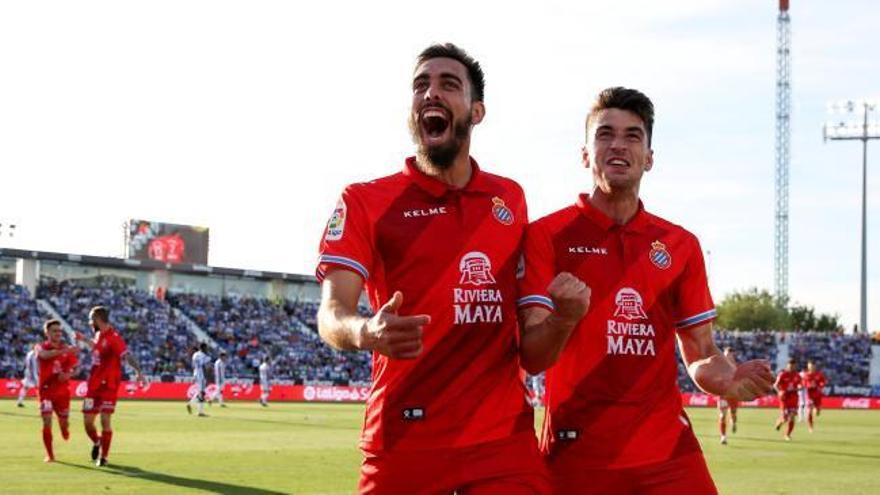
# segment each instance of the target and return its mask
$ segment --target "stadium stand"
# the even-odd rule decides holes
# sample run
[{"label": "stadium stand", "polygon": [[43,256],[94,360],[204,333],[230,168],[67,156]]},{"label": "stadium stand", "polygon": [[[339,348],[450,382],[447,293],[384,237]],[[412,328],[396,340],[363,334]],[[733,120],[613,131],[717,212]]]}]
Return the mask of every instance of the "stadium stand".
[{"label": "stadium stand", "polygon": [[275,378],[307,383],[362,383],[370,380],[370,353],[339,352],[324,345],[318,336],[316,322],[317,302],[272,301],[268,299],[243,296],[224,297],[189,294],[169,294],[169,302],[183,311],[227,351],[230,357],[230,374],[239,377],[254,377],[263,355],[269,356]]},{"label": "stadium stand", "polygon": [[0,340],[3,344],[0,348],[0,377],[21,377],[24,369],[24,358],[30,348],[36,343],[43,340],[42,331],[42,324],[48,317],[40,308],[24,287],[10,284],[8,277],[0,287]]},{"label": "stadium stand", "polygon": [[789,346],[789,355],[797,361],[800,367],[804,366],[807,360],[813,360],[823,371],[831,384],[846,386],[869,386],[870,363],[872,358],[871,339],[867,334],[859,334],[851,335],[834,333],[814,332],[804,333],[790,333],[786,335]]}]

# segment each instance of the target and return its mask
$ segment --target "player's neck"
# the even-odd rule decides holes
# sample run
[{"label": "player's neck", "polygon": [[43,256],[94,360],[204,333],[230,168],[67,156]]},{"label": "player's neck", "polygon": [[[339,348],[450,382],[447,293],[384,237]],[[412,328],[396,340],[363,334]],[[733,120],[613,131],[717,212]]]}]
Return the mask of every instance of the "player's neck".
[{"label": "player's neck", "polygon": [[589,198],[591,205],[596,208],[614,221],[618,225],[623,225],[630,221],[638,212],[639,206],[638,188],[627,190],[615,190],[603,191],[600,187],[596,186]]},{"label": "player's neck", "polygon": [[469,153],[469,146],[463,145],[456,156],[451,166],[446,168],[441,168],[417,156],[416,162],[418,167],[421,172],[442,182],[456,189],[464,188],[470,180],[472,175],[472,168]]}]

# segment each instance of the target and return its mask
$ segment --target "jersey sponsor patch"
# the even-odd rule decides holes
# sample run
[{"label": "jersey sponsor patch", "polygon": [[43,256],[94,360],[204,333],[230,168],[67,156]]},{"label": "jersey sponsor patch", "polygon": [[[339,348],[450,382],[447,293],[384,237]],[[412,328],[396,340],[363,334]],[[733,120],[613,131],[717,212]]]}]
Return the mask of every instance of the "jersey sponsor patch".
[{"label": "jersey sponsor patch", "polygon": [[492,200],[493,204],[492,211],[494,218],[500,223],[507,226],[514,224],[514,216],[512,211],[507,207],[502,199],[498,197],[493,197]]},{"label": "jersey sponsor patch", "polygon": [[577,440],[579,433],[576,429],[563,429],[556,432],[556,436],[557,440],[562,441],[569,442]]},{"label": "jersey sponsor patch", "polygon": [[614,313],[614,317],[622,317],[628,320],[647,319],[647,315],[644,310],[643,305],[643,300],[640,294],[634,289],[626,287],[619,290],[615,298],[615,302],[617,307]]},{"label": "jersey sponsor patch", "polygon": [[330,241],[334,241],[341,240],[343,236],[347,211],[347,207],[345,201],[340,198],[328,222],[325,240]]},{"label": "jersey sponsor patch", "polygon": [[408,421],[414,421],[423,420],[425,417],[425,409],[421,407],[414,407],[412,408],[407,408],[403,409],[402,414],[403,420]]},{"label": "jersey sponsor patch", "polygon": [[460,284],[467,284],[479,286],[486,284],[495,284],[496,282],[491,272],[492,268],[490,258],[485,254],[478,251],[473,251],[466,254],[461,258],[459,267],[461,274]]},{"label": "jersey sponsor patch", "polygon": [[652,248],[649,253],[649,257],[652,263],[657,267],[664,270],[669,268],[673,262],[670,254],[663,243],[659,241],[654,241],[652,244]]}]

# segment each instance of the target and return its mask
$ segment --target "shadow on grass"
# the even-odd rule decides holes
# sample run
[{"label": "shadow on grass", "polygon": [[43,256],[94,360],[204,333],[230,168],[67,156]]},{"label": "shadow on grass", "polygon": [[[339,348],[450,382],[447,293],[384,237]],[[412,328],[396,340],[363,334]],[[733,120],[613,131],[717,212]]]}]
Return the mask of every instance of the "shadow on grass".
[{"label": "shadow on grass", "polygon": [[841,452],[822,450],[809,450],[808,452],[819,454],[837,456],[849,457],[863,459],[880,459],[880,455],[865,454],[853,453]]},{"label": "shadow on grass", "polygon": [[201,479],[186,478],[163,473],[144,470],[140,468],[111,463],[104,467],[100,468],[87,466],[60,461],[56,461],[57,464],[92,471],[98,471],[113,475],[137,478],[173,486],[203,490],[211,493],[226,494],[285,495],[285,492],[269,490],[253,487],[217,482]]}]

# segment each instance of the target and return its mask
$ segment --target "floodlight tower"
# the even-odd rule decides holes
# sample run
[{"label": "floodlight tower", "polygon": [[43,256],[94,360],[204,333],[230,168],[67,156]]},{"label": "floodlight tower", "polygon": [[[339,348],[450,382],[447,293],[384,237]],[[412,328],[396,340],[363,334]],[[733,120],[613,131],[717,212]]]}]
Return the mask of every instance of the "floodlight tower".
[{"label": "floodlight tower", "polygon": [[880,139],[880,122],[870,120],[869,113],[880,108],[880,99],[872,100],[849,100],[832,103],[829,107],[830,113],[856,114],[849,121],[844,120],[826,123],[823,129],[823,136],[825,140],[858,140],[862,142],[863,151],[862,170],[861,238],[860,320],[859,331],[863,333],[868,331],[867,320],[867,224],[866,219],[867,145],[869,140]]},{"label": "floodlight tower", "polygon": [[788,299],[789,218],[789,192],[791,91],[790,76],[790,29],[789,0],[779,0],[779,10],[777,21],[776,110],[775,149],[775,220],[774,253],[774,290],[778,303],[785,303]]}]

